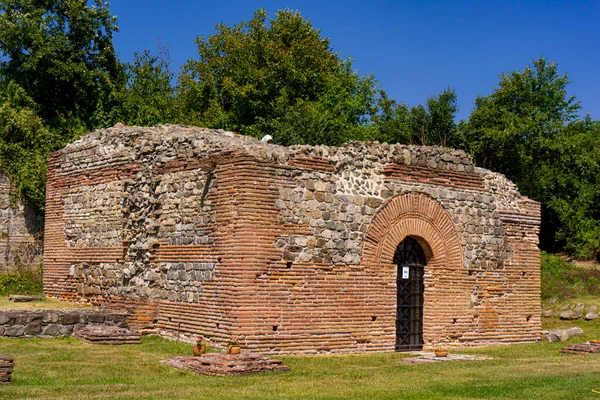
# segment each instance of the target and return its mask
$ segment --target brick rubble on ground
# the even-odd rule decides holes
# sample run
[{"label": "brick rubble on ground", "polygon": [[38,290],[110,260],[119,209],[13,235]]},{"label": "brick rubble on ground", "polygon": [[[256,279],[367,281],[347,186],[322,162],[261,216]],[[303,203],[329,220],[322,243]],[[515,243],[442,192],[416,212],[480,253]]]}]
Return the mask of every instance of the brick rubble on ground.
[{"label": "brick rubble on ground", "polygon": [[161,361],[162,364],[169,365],[179,369],[192,371],[192,372],[204,375],[222,376],[239,375],[246,375],[264,372],[277,372],[288,371],[289,369],[282,361],[274,359],[266,358],[256,354],[236,354],[208,353],[198,357],[194,356],[180,356]]},{"label": "brick rubble on ground", "polygon": [[14,366],[14,361],[13,357],[5,355],[0,354],[0,383],[10,382],[12,377],[12,373]]},{"label": "brick rubble on ground", "polygon": [[580,344],[574,344],[566,346],[560,350],[560,353],[569,354],[576,354],[580,355],[583,354],[587,354],[600,353],[600,343],[585,342]]}]

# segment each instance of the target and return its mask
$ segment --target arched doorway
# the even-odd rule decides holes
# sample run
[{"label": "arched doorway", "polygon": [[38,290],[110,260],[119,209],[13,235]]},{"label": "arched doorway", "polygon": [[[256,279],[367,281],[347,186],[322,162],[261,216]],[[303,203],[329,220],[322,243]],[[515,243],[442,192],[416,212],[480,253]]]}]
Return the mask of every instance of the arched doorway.
[{"label": "arched doorway", "polygon": [[396,351],[406,351],[421,350],[423,346],[423,314],[424,292],[424,267],[427,261],[424,250],[416,239],[407,236],[397,247],[395,251],[393,261],[397,266],[397,303],[396,326]]}]

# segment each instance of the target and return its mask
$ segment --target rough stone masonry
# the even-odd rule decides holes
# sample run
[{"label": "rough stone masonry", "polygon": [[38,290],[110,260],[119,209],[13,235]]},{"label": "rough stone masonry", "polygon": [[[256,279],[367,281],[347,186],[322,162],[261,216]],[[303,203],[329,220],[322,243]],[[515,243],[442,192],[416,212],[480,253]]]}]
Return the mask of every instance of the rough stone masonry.
[{"label": "rough stone masonry", "polygon": [[245,350],[272,353],[391,351],[395,349],[397,304],[396,281],[399,267],[392,262],[397,247],[407,236],[416,239],[426,255],[422,336],[425,347],[441,344],[465,346],[539,341],[541,334],[540,278],[538,240],[540,205],[517,192],[516,187],[502,175],[476,167],[464,152],[445,148],[351,142],[339,147],[315,146],[281,147],[225,131],[170,125],[149,128],[117,126],[90,134],[51,155],[48,172],[44,259],[44,291],[50,297],[123,307],[129,311],[131,326],[155,329],[167,336],[206,335],[218,346],[232,335],[239,337]]}]

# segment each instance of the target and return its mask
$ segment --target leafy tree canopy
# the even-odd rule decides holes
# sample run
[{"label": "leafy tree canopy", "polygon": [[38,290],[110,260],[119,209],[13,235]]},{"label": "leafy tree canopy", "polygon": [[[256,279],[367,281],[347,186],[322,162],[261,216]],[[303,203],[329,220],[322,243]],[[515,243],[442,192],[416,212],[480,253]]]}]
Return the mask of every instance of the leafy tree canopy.
[{"label": "leafy tree canopy", "polygon": [[491,95],[477,98],[474,110],[469,118],[465,140],[465,146],[474,156],[480,166],[501,171],[514,181],[524,193],[534,196],[535,179],[541,162],[547,159],[549,147],[566,123],[575,119],[576,113],[580,107],[574,96],[567,96],[566,88],[569,82],[567,74],[560,75],[556,64],[540,57],[522,71],[514,71],[507,74],[501,74],[499,84]]},{"label": "leafy tree canopy", "polygon": [[410,107],[403,103],[399,103],[388,98],[387,94],[382,90],[377,101],[379,109],[378,113],[372,117],[376,130],[373,137],[381,142],[426,145],[457,146],[455,117],[458,110],[456,91],[452,88],[447,88],[438,95],[429,97],[425,106],[421,105]]},{"label": "leafy tree canopy", "polygon": [[1,0],[0,5],[0,73],[5,80],[17,83],[38,106],[38,115],[48,124],[58,128],[63,136],[73,136],[78,132],[92,129],[116,122],[111,114],[117,105],[115,94],[124,83],[123,67],[117,58],[112,43],[113,34],[117,29],[116,18],[110,14],[107,3],[100,0],[94,0],[90,6],[86,0]]},{"label": "leafy tree canopy", "polygon": [[500,82],[491,95],[477,98],[474,109],[467,123],[461,124],[459,129],[463,147],[473,155],[478,165],[503,173],[518,185],[521,192],[542,203],[542,220],[541,243],[543,248],[555,251],[566,250],[577,257],[588,258],[600,255],[600,168],[600,147],[598,122],[588,117],[584,121],[576,119],[580,105],[574,96],[567,96],[567,86],[570,82],[567,74],[559,74],[557,64],[541,57],[523,70],[500,75]]},{"label": "leafy tree canopy", "polygon": [[269,133],[281,144],[305,143],[338,144],[362,134],[360,129],[375,112],[376,83],[373,76],[360,76],[353,72],[351,60],[342,60],[333,52],[327,39],[297,12],[282,10],[267,22],[267,13],[260,8],[251,20],[231,27],[221,24],[216,26],[217,32],[206,38],[201,36],[196,39],[199,58],[188,61],[179,75],[178,91],[182,115],[188,116],[183,122],[228,129],[256,136]]},{"label": "leafy tree canopy", "polygon": [[122,94],[122,120],[128,125],[153,126],[162,123],[171,122],[176,118],[177,110],[175,106],[174,89],[171,84],[174,74],[169,67],[168,49],[162,45],[159,49],[160,53],[157,57],[146,50],[141,53],[134,53],[134,61],[126,65],[127,84],[126,89]]},{"label": "leafy tree canopy", "polygon": [[60,140],[43,126],[43,122],[37,113],[37,105],[17,83],[11,81],[7,83],[0,81],[0,167],[10,175],[14,190],[13,194],[37,208],[42,208],[45,201],[45,180],[47,168],[47,159],[48,149],[56,147]]},{"label": "leafy tree canopy", "polygon": [[587,119],[574,121],[566,126],[559,134],[549,150],[549,160],[541,165],[538,175],[536,197],[542,202],[543,212],[541,242],[543,248],[554,251],[565,250],[579,258],[600,258],[600,122],[591,120],[588,115]]}]

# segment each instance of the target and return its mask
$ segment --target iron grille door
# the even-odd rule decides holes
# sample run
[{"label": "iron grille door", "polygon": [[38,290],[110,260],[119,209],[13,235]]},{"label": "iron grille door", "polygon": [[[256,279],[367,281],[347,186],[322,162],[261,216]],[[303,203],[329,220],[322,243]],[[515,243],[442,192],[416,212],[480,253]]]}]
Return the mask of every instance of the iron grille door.
[{"label": "iron grille door", "polygon": [[415,239],[408,237],[397,248],[394,258],[394,262],[398,265],[397,284],[397,307],[396,330],[396,351],[402,351],[421,350],[423,346],[423,314],[424,292],[424,265],[426,261],[424,253],[421,247]]}]

